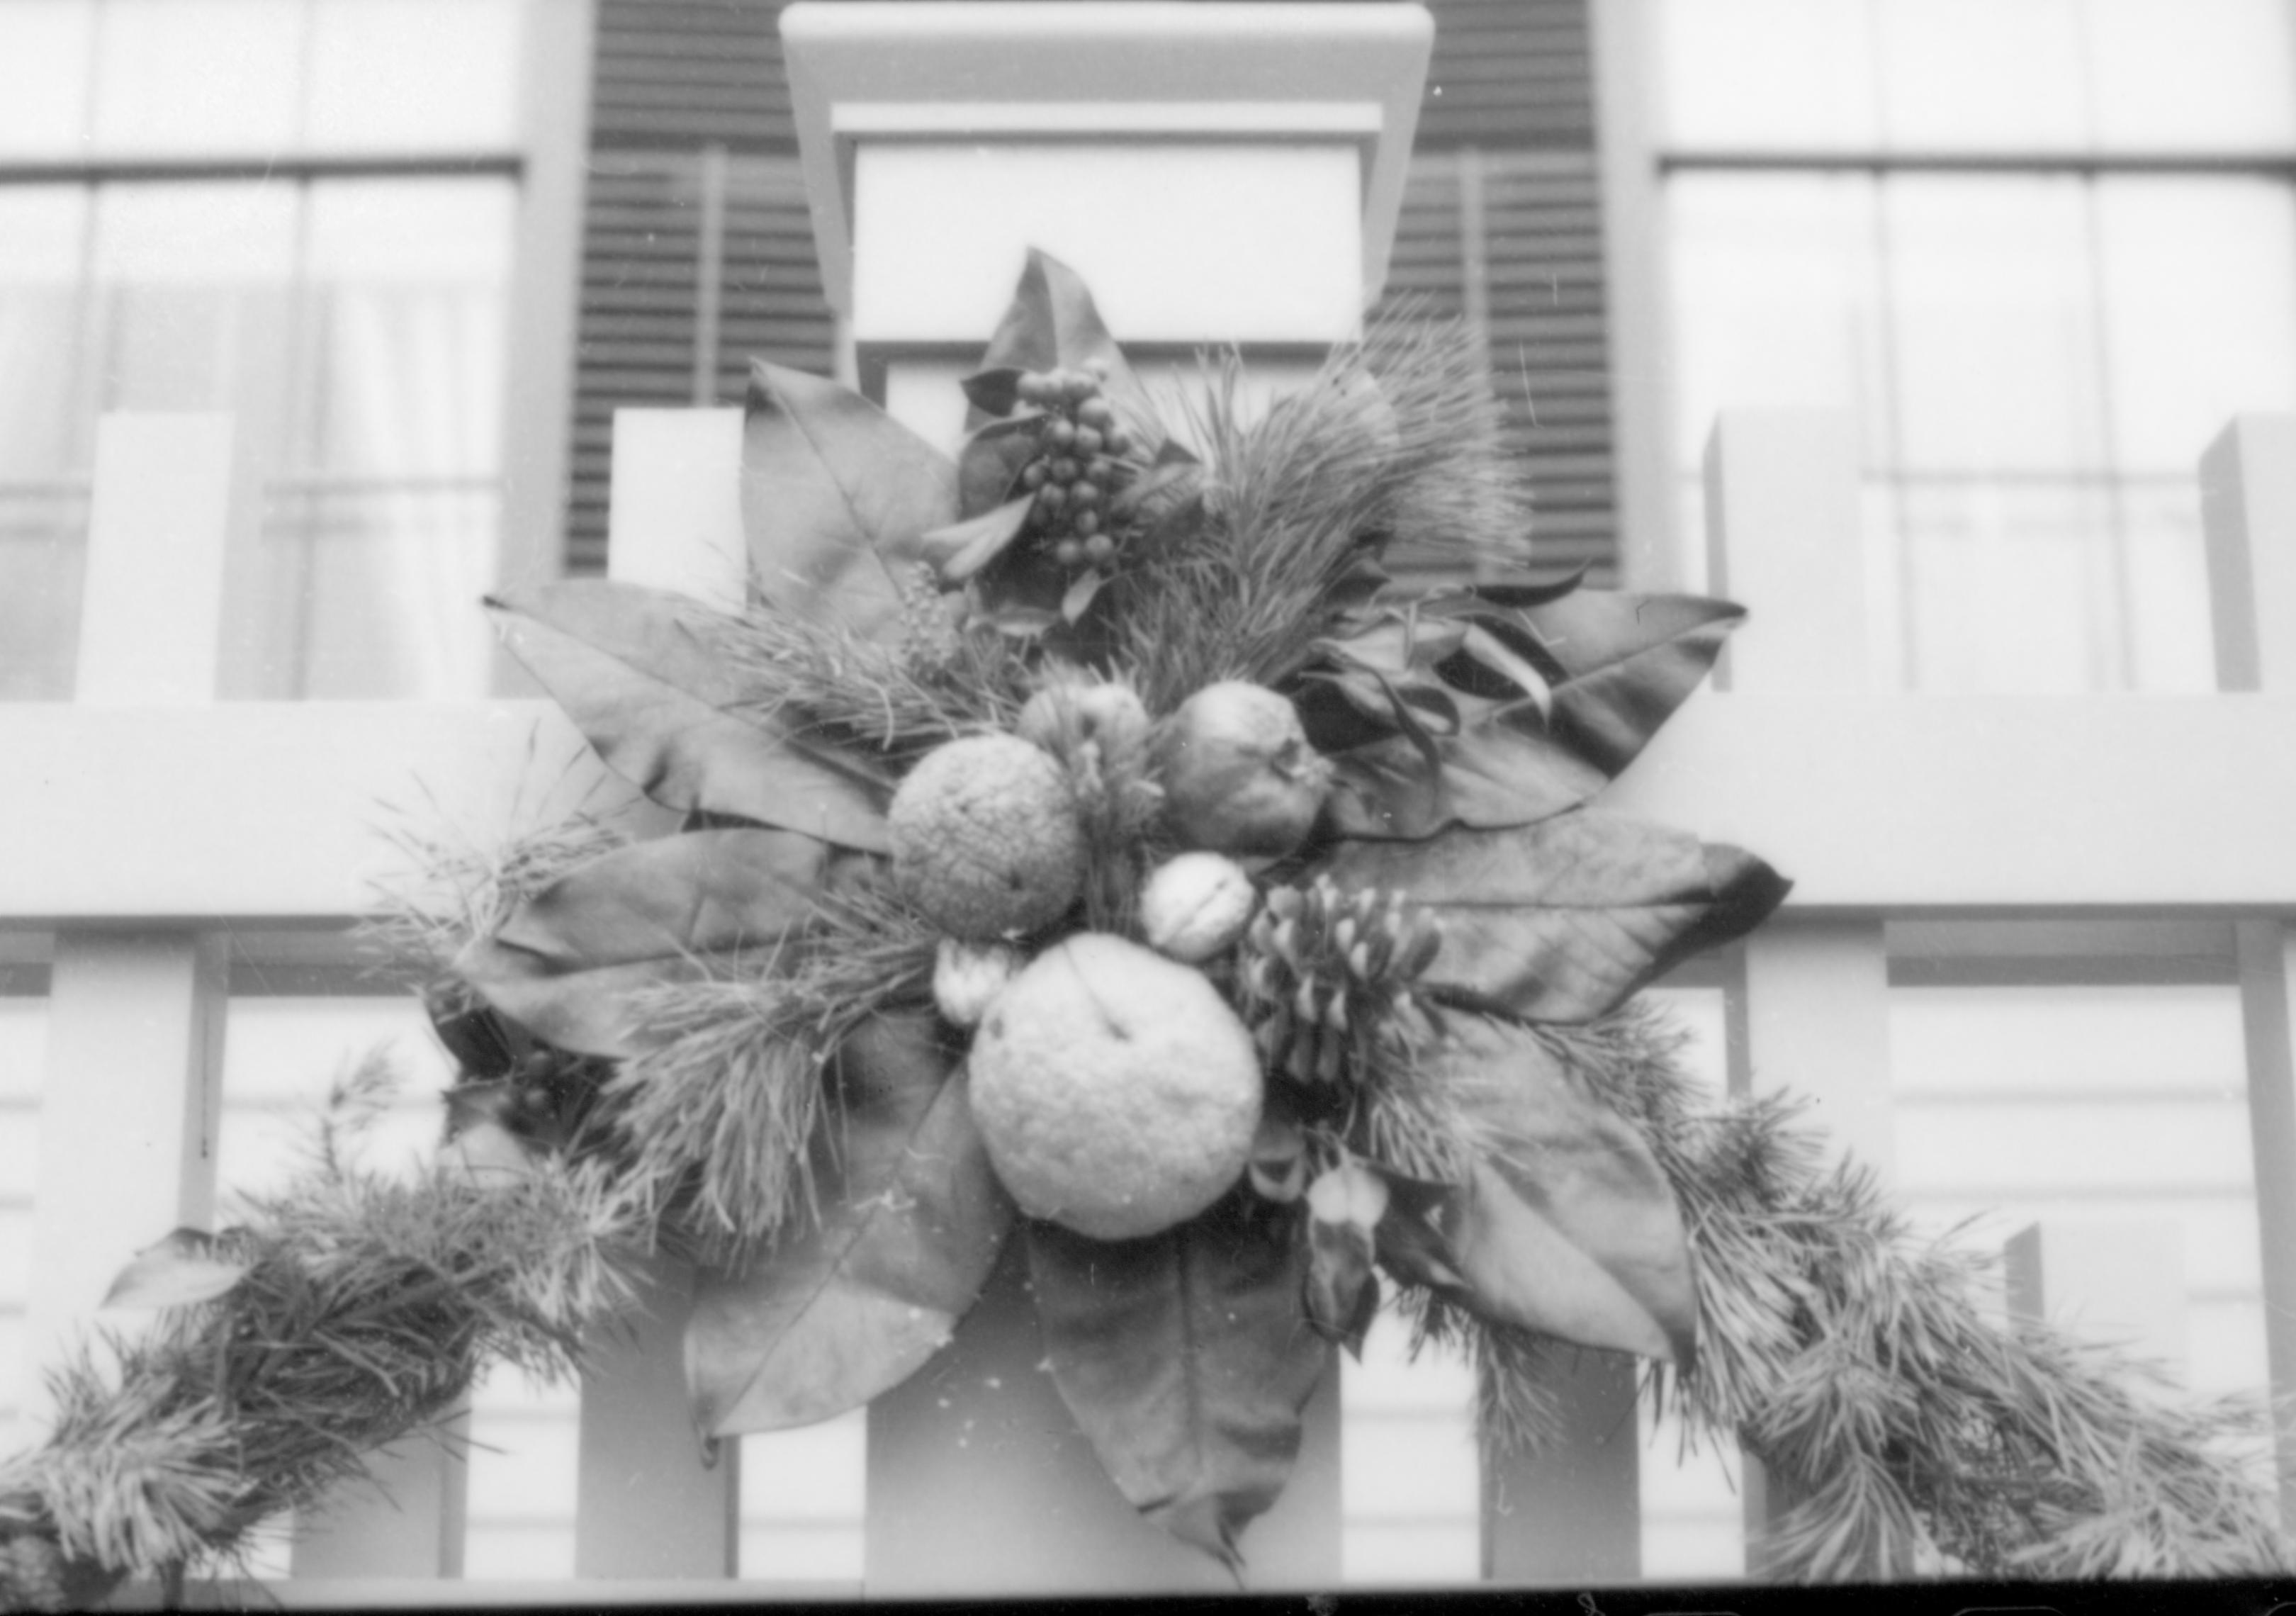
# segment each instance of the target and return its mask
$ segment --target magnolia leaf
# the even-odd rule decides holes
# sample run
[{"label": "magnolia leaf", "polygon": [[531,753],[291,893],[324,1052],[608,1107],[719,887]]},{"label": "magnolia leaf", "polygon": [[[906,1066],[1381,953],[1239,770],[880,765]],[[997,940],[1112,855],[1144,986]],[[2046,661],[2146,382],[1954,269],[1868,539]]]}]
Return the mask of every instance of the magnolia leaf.
[{"label": "magnolia leaf", "polygon": [[962,379],[960,386],[972,407],[990,415],[1003,416],[1011,414],[1019,406],[1019,384],[1026,373],[1020,366],[1006,365],[978,371]]},{"label": "magnolia leaf", "polygon": [[1378,1288],[1374,1274],[1375,1245],[1374,1230],[1356,1223],[1327,1223],[1311,1218],[1307,1225],[1308,1247],[1303,1299],[1309,1323],[1322,1337],[1343,1348],[1360,1363],[1368,1330],[1378,1307]]},{"label": "magnolia leaf", "polygon": [[1491,626],[1470,619],[1463,625],[1460,653],[1514,686],[1530,702],[1544,720],[1551,715],[1554,690],[1544,676],[1524,657],[1508,645],[1505,637]]},{"label": "magnolia leaf", "polygon": [[849,751],[806,736],[739,685],[729,660],[712,643],[717,626],[692,603],[668,592],[587,578],[546,585],[492,601],[507,645],[563,710],[610,767],[662,805],[682,811],[721,814],[807,833],[846,847],[881,852],[890,848],[882,811],[891,786],[884,771]]},{"label": "magnolia leaf", "polygon": [[1033,497],[1020,497],[976,516],[922,536],[922,554],[945,582],[955,584],[969,578],[1001,554],[1023,530],[1034,504]]},{"label": "magnolia leaf", "polygon": [[463,993],[433,988],[424,991],[423,1003],[435,1034],[464,1078],[499,1079],[508,1074],[529,1051],[529,1042],[521,1030],[488,1005],[464,1004]]},{"label": "magnolia leaf", "polygon": [[1017,416],[992,421],[969,434],[959,454],[959,516],[969,520],[1009,501],[1022,470],[1038,453],[1038,431],[1044,417],[1040,412],[1031,411]]},{"label": "magnolia leaf", "polygon": [[1398,888],[1440,920],[1443,944],[1421,983],[1461,993],[1531,1021],[1584,1021],[1602,1015],[1686,957],[1749,933],[1779,906],[1792,885],[1756,857],[1732,847],[1703,844],[1687,833],[1582,807],[1535,824],[1495,831],[1454,829],[1419,842],[1356,842],[1341,847],[1325,868],[1341,888]]},{"label": "magnolia leaf", "polygon": [[1523,608],[1541,605],[1567,597],[1581,588],[1591,564],[1585,563],[1554,578],[1536,581],[1486,582],[1472,585],[1465,593],[1475,600],[1510,608]]},{"label": "magnolia leaf", "polygon": [[705,1440],[812,1423],[862,1405],[905,1380],[941,1347],[980,1294],[1014,1218],[972,1120],[963,1075],[937,1040],[931,1017],[880,1017],[861,1026],[840,1052],[833,1075],[840,1104],[820,1153],[821,1214],[752,1264],[735,1270],[701,1274],[685,1336],[685,1363],[695,1421]]},{"label": "magnolia leaf", "polygon": [[1148,1239],[1103,1243],[1047,1223],[1026,1225],[1035,1297],[1054,1382],[1111,1478],[1128,1501],[1169,1532],[1239,1570],[1238,1536],[1281,1492],[1299,1448],[1301,1409],[1321,1377],[1329,1349],[1303,1313],[1304,1251],[1292,1218],[1234,1194],[1197,1218]]},{"label": "magnolia leaf", "polygon": [[1301,718],[1312,741],[1331,757],[1335,770],[1331,823],[1342,837],[1419,840],[1455,824],[1488,828],[1522,824],[1559,814],[1585,801],[1608,783],[1608,776],[1548,734],[1549,683],[1535,664],[1485,624],[1390,610],[1377,612],[1348,635],[1317,642],[1319,663],[1305,675]]},{"label": "magnolia leaf", "polygon": [[1524,608],[1521,614],[1564,671],[1554,693],[1552,727],[1556,736],[1611,776],[1620,774],[1708,674],[1728,636],[1745,618],[1745,609],[1724,601],[1681,595],[1644,595],[1589,589]]},{"label": "magnolia leaf", "polygon": [[104,1308],[159,1309],[212,1300],[231,1292],[250,1269],[251,1264],[219,1256],[223,1246],[214,1235],[190,1227],[178,1227],[160,1241],[141,1250],[116,1277],[100,1306]]},{"label": "magnolia leaf", "polygon": [[1097,368],[1103,375],[1102,390],[1129,431],[1145,447],[1157,448],[1168,440],[1150,399],[1103,321],[1082,278],[1071,268],[1042,250],[1031,248],[1013,299],[991,338],[977,375],[1007,368],[1040,373],[1056,369]]},{"label": "magnolia leaf", "polygon": [[957,472],[947,458],[857,392],[821,377],[761,361],[753,365],[747,402],[742,455],[742,507],[753,579],[766,599],[799,618],[840,624],[865,637],[890,641],[901,633],[898,569],[920,561],[919,537],[957,517]]},{"label": "magnolia leaf", "polygon": [[630,996],[658,982],[691,979],[707,972],[711,953],[768,946],[810,917],[831,850],[815,839],[779,831],[720,830],[683,833],[614,850],[578,868],[533,896],[492,939],[475,939],[456,961],[456,969],[492,1005],[549,1044],[577,1053],[623,1056],[641,1046],[631,1015]]},{"label": "magnolia leaf", "polygon": [[1487,715],[1480,721],[1460,723],[1455,734],[1423,737],[1401,734],[1332,755],[1334,785],[1330,803],[1331,824],[1342,837],[1418,842],[1456,826],[1502,829],[1535,824],[1579,807],[1608,783],[1608,777],[1573,751],[1537,730],[1510,725]]},{"label": "magnolia leaf", "polygon": [[1685,1237],[1671,1185],[1640,1132],[1603,1102],[1526,1027],[1492,1018],[1453,1014],[1444,1017],[1445,1037],[1434,1056],[1434,1075],[1469,1102],[1499,1143],[1491,1159],[1477,1163],[1466,1185],[1394,1185],[1390,1216],[1380,1227],[1380,1255],[1399,1276],[1435,1290],[1488,1318],[1588,1346],[1636,1352],[1688,1366],[1694,1348],[1698,1311]]},{"label": "magnolia leaf", "polygon": [[[1455,823],[1484,829],[1530,824],[1584,802],[1624,768],[1702,678],[1743,611],[1726,603],[1682,595],[1645,596],[1578,589],[1576,574],[1558,585],[1481,586],[1403,608],[1376,609],[1316,644],[1318,659],[1305,677],[1342,700],[1307,704],[1309,735],[1337,764],[1336,828],[1347,836],[1419,839]],[[1459,714],[1437,748],[1409,734],[1399,710],[1431,711],[1439,696]]]}]

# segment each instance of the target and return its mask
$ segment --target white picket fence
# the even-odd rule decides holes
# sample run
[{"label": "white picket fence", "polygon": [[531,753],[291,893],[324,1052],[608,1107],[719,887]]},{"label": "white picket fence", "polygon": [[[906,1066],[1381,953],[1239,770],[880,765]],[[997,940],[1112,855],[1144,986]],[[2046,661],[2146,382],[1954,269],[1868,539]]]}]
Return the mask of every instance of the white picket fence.
[{"label": "white picket fence", "polygon": [[[2215,696],[1924,700],[1865,690],[1865,601],[1849,434],[1833,418],[1767,413],[1724,418],[1709,468],[1714,588],[1754,608],[1718,690],[1697,697],[1614,791],[1618,806],[1756,849],[1799,882],[1789,908],[1747,945],[1688,978],[1723,999],[1729,1085],[1802,1091],[1841,1143],[1889,1170],[1896,1155],[1891,984],[2208,983],[2238,997],[2251,1173],[2156,1159],[2164,1184],[2207,1178],[2248,1218],[2257,1254],[2234,1311],[2264,1333],[2272,1387],[2296,1390],[2296,1074],[2290,1050],[2296,926],[2296,419],[2241,419],[2202,464],[2220,690]],[[76,702],[0,707],[14,789],[0,794],[0,959],[20,992],[47,978],[42,1070],[0,1074],[11,1137],[38,1147],[0,1161],[0,1206],[22,1255],[19,1440],[37,1426],[37,1364],[87,1315],[130,1251],[213,1210],[224,1015],[234,975],[303,966],[322,984],[345,958],[340,931],[394,861],[380,804],[417,804],[473,835],[509,825],[538,786],[581,770],[579,742],[545,702],[214,703],[227,554],[252,513],[226,419],[128,416],[106,422],[100,439]],[[1254,1561],[1280,1586],[1338,1585],[1349,1563],[1346,1522],[1391,1530],[1378,1501],[1418,1494],[1481,1499],[1481,1573],[1504,1581],[1628,1579],[1642,1563],[1644,1499],[1669,1496],[1672,1456],[1639,1439],[1629,1376],[1590,1359],[1565,1450],[1476,1484],[1452,1376],[1431,1370],[1448,1445],[1394,1446],[1409,1381],[1360,1381],[1317,1404],[1292,1511]],[[684,1422],[672,1303],[634,1346],[607,1349],[580,1392],[570,1504],[580,1599],[822,1593],[742,1562],[740,1467],[700,1468]],[[617,574],[720,594],[739,546],[736,414],[632,412],[619,425],[613,529]],[[289,1603],[436,1599],[462,1566],[468,1485],[461,1464],[420,1445],[387,1463],[393,1503],[365,1499],[293,1549]],[[2180,1330],[2179,1229],[2155,1197],[2136,1235],[2058,1222],[2020,1248],[2017,1305],[2080,1312],[2166,1341]],[[863,1570],[841,1592],[912,1591],[942,1576],[977,1591],[1046,1546],[999,1540],[949,1558],[968,1458],[927,1486],[886,1464],[862,1500]],[[812,1476],[864,1463],[857,1426],[750,1450],[752,1500],[775,1496],[802,1526]],[[568,1585],[495,1581],[458,1586],[455,1600],[576,1597]],[[1406,1488],[1364,1485],[1406,1449],[1422,1468]],[[897,1454],[905,1409],[865,1439],[872,1455]],[[543,1422],[489,1428],[497,1441],[555,1440]],[[2080,1124],[2079,1095],[2046,1112],[2042,1134]],[[2296,1445],[2283,1433],[2283,1505],[2295,1506]]]}]

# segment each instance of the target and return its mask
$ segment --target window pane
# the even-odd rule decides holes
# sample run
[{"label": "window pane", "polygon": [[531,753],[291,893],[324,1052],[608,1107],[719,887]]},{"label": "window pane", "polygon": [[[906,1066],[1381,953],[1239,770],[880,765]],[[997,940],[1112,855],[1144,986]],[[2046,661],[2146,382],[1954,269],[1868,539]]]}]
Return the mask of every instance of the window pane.
[{"label": "window pane", "polygon": [[296,136],[302,89],[303,0],[107,0],[102,9],[97,55],[96,146],[104,154],[157,155],[274,152],[291,147]]},{"label": "window pane", "polygon": [[1879,135],[1872,41],[1866,6],[1824,0],[1666,0],[1657,16],[1665,129],[1674,144],[1720,146],[1870,146]]},{"label": "window pane", "polygon": [[91,49],[94,26],[93,0],[14,0],[0,8],[0,155],[13,157],[58,157],[76,154],[86,138]]},{"label": "window pane", "polygon": [[2189,470],[2158,480],[2140,480],[2123,486],[2121,499],[2131,639],[2128,655],[2132,688],[2150,693],[2209,693],[2216,689],[2213,630],[2199,482]]},{"label": "window pane", "polygon": [[2082,73],[2083,54],[2076,0],[1875,0],[1886,139],[1892,146],[1931,149],[2077,147],[2086,144],[2088,129]]},{"label": "window pane", "polygon": [[83,313],[81,274],[88,217],[87,196],[75,187],[0,189],[0,700],[57,700],[70,694],[85,559],[86,425],[67,404],[76,394]]},{"label": "window pane", "polygon": [[2090,36],[2099,139],[2107,149],[2224,146],[2236,150],[2296,145],[2296,47],[2284,0],[2085,0],[2083,13]]},{"label": "window pane", "polygon": [[82,308],[81,291],[89,214],[88,193],[73,186],[0,187],[0,484],[53,479],[85,463],[85,436],[62,406],[74,392]]},{"label": "window pane", "polygon": [[344,698],[471,694],[484,687],[488,632],[475,603],[493,578],[505,344],[504,322],[516,194],[509,182],[437,181],[346,182],[312,191],[303,309],[308,339],[285,475],[275,487],[265,555],[275,639],[258,693]]},{"label": "window pane", "polygon": [[1923,1227],[1939,1232],[1969,1216],[1982,1218],[1980,1233],[2000,1241],[2037,1218],[2087,1226],[2163,1219],[2180,1232],[2193,1390],[2255,1395],[2268,1383],[2260,1308],[2260,1274],[2238,996],[2232,987],[2079,987],[2056,988],[1923,988],[1890,994],[1890,1059],[1897,1095],[1896,1163],[1899,1187]]},{"label": "window pane", "polygon": [[94,262],[96,307],[91,350],[83,358],[95,383],[94,411],[233,409],[260,455],[267,455],[277,439],[291,326],[290,316],[298,193],[278,185],[217,184],[120,185],[98,193]]},{"label": "window pane", "polygon": [[1882,455],[1880,295],[1875,258],[1876,229],[1871,182],[1858,176],[1688,175],[1669,186],[1679,464],[1697,467],[1718,409],[1730,405],[1819,406],[1858,412],[1867,460]]},{"label": "window pane", "polygon": [[2264,181],[2125,177],[2100,184],[2097,199],[2116,458],[2127,468],[2190,475],[2205,447],[2235,411],[2296,409],[2296,200],[2284,184]]},{"label": "window pane", "polygon": [[314,15],[308,130],[309,144],[319,150],[414,150],[509,148],[516,140],[519,8],[517,0],[320,0]]},{"label": "window pane", "polygon": [[1898,410],[1904,464],[1933,471],[2064,470],[2102,466],[2105,457],[2086,195],[2079,181],[2056,178],[1908,178],[1890,182],[1885,195]]},{"label": "window pane", "polygon": [[1913,484],[1901,493],[1903,562],[1914,687],[1930,693],[2005,692],[2074,693],[2120,685],[2120,591],[2113,560],[2112,508],[2105,488],[2093,484],[1952,480]]}]

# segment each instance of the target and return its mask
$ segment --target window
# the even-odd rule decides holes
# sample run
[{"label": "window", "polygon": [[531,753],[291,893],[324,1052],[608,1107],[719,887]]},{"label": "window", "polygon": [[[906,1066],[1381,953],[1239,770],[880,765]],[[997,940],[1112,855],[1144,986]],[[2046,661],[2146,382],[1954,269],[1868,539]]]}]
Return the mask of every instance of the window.
[{"label": "window", "polygon": [[2206,442],[2234,411],[2296,408],[2296,38],[2277,0],[1665,0],[1658,12],[1674,390],[1672,445],[1688,533],[1701,531],[1696,467],[1715,410],[1735,404],[1822,404],[1855,414],[1864,468],[1869,569],[1878,604],[1877,682],[1922,690],[2199,690],[2213,683],[2195,467]]},{"label": "window", "polygon": [[239,697],[443,695],[482,689],[487,650],[473,600],[492,581],[500,492],[507,308],[518,202],[517,84],[520,0],[16,0],[0,11],[0,697],[52,699],[69,695],[95,423],[107,410],[226,409],[235,414],[266,477],[258,546],[228,628],[222,694]]}]

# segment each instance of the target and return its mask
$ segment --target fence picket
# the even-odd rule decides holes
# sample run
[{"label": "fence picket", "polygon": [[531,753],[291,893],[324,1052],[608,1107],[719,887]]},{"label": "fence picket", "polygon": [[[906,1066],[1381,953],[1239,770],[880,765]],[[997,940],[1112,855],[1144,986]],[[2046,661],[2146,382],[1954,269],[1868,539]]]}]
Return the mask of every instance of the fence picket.
[{"label": "fence picket", "polygon": [[[49,1410],[43,1374],[86,1328],[112,1277],[133,1252],[177,1225],[205,1226],[211,1219],[226,956],[220,935],[196,930],[78,931],[65,921],[54,942],[26,1354],[27,1384],[19,1407],[35,1423]],[[250,488],[227,415],[107,416],[99,428],[75,692],[82,706],[187,707],[208,704],[216,692],[226,564],[254,517]],[[102,860],[100,848],[78,855]]]},{"label": "fence picket", "polygon": [[[723,1443],[714,1464],[705,1464],[685,1390],[681,1341],[691,1296],[691,1273],[665,1260],[652,1273],[646,1310],[632,1327],[595,1342],[583,1374],[576,1571],[581,1579],[729,1578],[738,1571],[740,1441]],[[723,610],[739,606],[746,587],[746,555],[739,505],[742,414],[737,410],[630,410],[616,412],[608,571],[615,579],[676,590]]]},{"label": "fence picket", "polygon": [[[2205,451],[2201,472],[2218,685],[2221,693],[2296,693],[2296,416],[2237,416]],[[2296,1528],[2296,926],[2285,915],[2240,920],[2236,931],[2257,1212],[2259,1219],[2267,1351],[2277,1425],[2276,1462],[2283,1522]]]},{"label": "fence picket", "polygon": [[[1718,688],[1743,693],[1860,692],[1867,683],[1867,603],[1859,525],[1854,437],[1848,418],[1827,412],[1725,411],[1710,440],[1705,464],[1710,582],[1716,592],[1747,605],[1760,632],[1734,637],[1717,674]],[[1891,1160],[1887,961],[1882,923],[1876,917],[1814,919],[1786,915],[1746,941],[1724,980],[1729,1084],[1734,1095],[1784,1088],[1809,1099],[1832,1145],[1888,1175]],[[1760,1572],[1767,1527],[1795,1501],[1751,1454],[1742,1463],[1750,1570]]]}]

